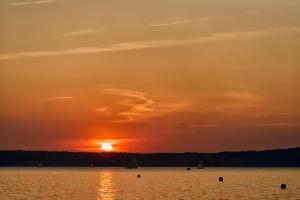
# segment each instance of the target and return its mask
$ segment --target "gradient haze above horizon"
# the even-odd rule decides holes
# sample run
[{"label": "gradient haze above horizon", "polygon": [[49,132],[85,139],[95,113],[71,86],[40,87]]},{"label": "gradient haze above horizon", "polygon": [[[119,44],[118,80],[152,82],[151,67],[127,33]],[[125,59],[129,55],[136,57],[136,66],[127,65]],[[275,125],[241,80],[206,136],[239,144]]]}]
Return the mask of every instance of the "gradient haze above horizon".
[{"label": "gradient haze above horizon", "polygon": [[183,152],[187,151],[212,152],[234,150],[256,150],[295,147],[300,145],[300,0],[223,0],[166,0],[158,1],[136,0],[32,0],[1,0],[0,6],[0,149],[98,151],[101,142],[111,142],[115,151],[144,152]]}]

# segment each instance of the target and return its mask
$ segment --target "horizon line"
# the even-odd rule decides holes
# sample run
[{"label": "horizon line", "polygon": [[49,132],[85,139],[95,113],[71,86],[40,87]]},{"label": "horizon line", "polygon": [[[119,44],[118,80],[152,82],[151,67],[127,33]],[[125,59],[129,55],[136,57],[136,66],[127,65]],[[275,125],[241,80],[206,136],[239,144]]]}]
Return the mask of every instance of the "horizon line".
[{"label": "horizon line", "polygon": [[119,154],[186,154],[191,153],[191,154],[195,153],[202,154],[212,154],[227,153],[231,153],[250,152],[261,152],[270,151],[283,150],[300,149],[300,146],[295,146],[297,147],[279,148],[270,149],[258,150],[230,150],[226,151],[210,152],[199,152],[195,151],[175,152],[130,152],[110,151],[107,152],[103,151],[76,151],[56,150],[26,150],[18,149],[10,150],[0,149],[0,152],[8,151],[11,152],[15,151],[30,152],[40,152],[59,153],[89,153],[108,154],[114,154],[112,153]]}]

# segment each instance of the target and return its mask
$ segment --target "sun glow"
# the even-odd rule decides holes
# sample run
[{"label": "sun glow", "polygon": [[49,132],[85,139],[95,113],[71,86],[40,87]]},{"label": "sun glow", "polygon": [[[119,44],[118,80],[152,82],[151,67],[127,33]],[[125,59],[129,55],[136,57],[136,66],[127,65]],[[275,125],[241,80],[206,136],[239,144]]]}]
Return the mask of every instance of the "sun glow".
[{"label": "sun glow", "polygon": [[101,145],[101,150],[106,151],[112,151],[112,144],[110,143],[104,143],[102,144]]}]

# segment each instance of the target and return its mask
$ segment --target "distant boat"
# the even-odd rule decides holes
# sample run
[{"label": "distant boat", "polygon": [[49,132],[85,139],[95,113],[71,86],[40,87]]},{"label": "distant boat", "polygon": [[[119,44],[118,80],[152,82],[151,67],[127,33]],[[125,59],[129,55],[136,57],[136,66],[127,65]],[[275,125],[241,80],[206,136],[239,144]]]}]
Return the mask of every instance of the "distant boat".
[{"label": "distant boat", "polygon": [[39,168],[42,168],[43,166],[41,162],[40,161],[37,167]]},{"label": "distant boat", "polygon": [[201,159],[198,164],[198,169],[204,169],[204,163]]},{"label": "distant boat", "polygon": [[138,168],[138,165],[136,160],[132,160],[128,163],[127,164],[125,167],[125,168],[130,169],[134,169]]}]

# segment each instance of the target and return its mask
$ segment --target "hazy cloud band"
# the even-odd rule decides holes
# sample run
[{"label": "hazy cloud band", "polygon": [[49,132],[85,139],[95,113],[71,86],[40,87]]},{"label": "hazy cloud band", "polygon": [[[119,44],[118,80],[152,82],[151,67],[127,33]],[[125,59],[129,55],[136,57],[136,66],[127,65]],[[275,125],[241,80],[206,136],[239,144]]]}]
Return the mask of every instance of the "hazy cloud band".
[{"label": "hazy cloud band", "polygon": [[93,53],[110,52],[121,51],[133,50],[155,48],[166,47],[182,45],[199,44],[199,43],[223,41],[235,39],[251,39],[279,34],[300,33],[300,27],[283,27],[281,28],[276,28],[256,30],[252,31],[232,32],[220,33],[216,33],[206,36],[199,37],[195,38],[178,40],[161,40],[139,41],[127,42],[115,44],[107,45],[109,46],[85,47],[75,48],[59,50],[49,51],[34,51],[22,52],[6,54],[0,54],[0,60],[10,60],[23,58],[38,57],[50,56],[65,55],[82,54]]},{"label": "hazy cloud band", "polygon": [[40,4],[53,3],[57,1],[53,0],[38,0],[36,1],[26,1],[22,2],[10,3],[9,6],[20,6],[35,5]]}]

